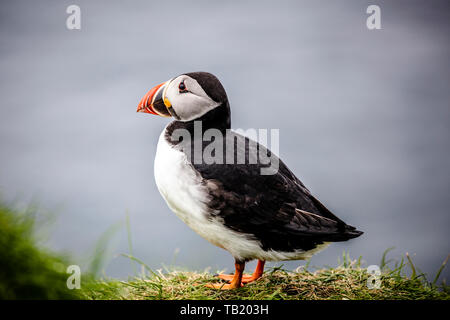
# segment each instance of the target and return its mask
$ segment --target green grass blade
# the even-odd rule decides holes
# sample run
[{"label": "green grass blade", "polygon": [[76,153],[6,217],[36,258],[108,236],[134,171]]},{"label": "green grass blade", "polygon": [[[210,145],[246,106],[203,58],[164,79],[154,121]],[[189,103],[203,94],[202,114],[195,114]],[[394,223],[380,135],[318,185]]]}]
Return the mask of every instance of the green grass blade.
[{"label": "green grass blade", "polygon": [[[132,256],[134,256],[132,244],[131,233],[130,221],[128,209],[126,212],[126,223],[127,237],[129,253]],[[130,260],[132,267],[134,276],[135,275],[137,274],[135,262],[136,261]]]},{"label": "green grass blade", "polygon": [[408,253],[407,251],[406,256],[408,261],[410,265],[410,267],[412,271],[411,279],[415,279],[416,277],[416,270],[411,258]]},{"label": "green grass blade", "polygon": [[394,249],[395,249],[395,247],[391,247],[387,249],[383,252],[382,258],[380,264],[380,269],[382,270],[386,267],[388,263],[392,261],[393,260],[388,260],[387,262],[386,258],[387,254]]},{"label": "green grass blade", "polygon": [[119,222],[109,227],[101,236],[97,242],[91,260],[88,270],[94,277],[97,277],[104,266],[105,265],[107,256],[109,252],[108,247],[110,244],[111,240],[121,227],[122,223]]},{"label": "green grass blade", "polygon": [[436,284],[438,279],[439,279],[440,275],[444,269],[449,259],[450,255],[450,254],[449,254],[444,261],[441,266],[437,273],[435,278],[434,279],[432,283],[432,285],[435,285]]}]

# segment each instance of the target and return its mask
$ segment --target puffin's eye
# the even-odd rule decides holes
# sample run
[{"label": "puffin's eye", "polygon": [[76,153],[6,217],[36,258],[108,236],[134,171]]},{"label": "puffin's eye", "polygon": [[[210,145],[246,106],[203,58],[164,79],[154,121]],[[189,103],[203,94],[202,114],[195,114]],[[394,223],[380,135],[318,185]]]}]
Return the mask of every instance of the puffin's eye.
[{"label": "puffin's eye", "polygon": [[188,92],[187,91],[186,87],[183,80],[181,83],[180,81],[179,87],[179,91],[180,93],[184,92]]}]

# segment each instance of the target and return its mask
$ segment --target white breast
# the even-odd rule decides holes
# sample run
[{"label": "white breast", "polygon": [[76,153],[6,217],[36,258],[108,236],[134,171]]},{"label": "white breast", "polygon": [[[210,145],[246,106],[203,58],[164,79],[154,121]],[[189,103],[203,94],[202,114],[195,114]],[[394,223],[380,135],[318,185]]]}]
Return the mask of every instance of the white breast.
[{"label": "white breast", "polygon": [[157,186],[162,196],[172,211],[191,228],[201,236],[213,244],[230,252],[235,258],[243,260],[259,259],[266,260],[280,260],[303,259],[309,257],[312,252],[297,251],[293,252],[277,252],[272,250],[266,251],[262,250],[260,242],[252,236],[234,231],[226,227],[218,217],[212,217],[210,210],[207,205],[210,196],[205,186],[202,182],[202,178],[194,169],[184,153],[174,148],[165,140],[165,128],[159,138],[154,165],[154,173]]},{"label": "white breast", "polygon": [[171,146],[165,139],[165,129],[161,134],[158,143],[154,167],[154,173],[157,186],[162,196],[172,211],[191,228],[201,236],[215,245],[227,250],[236,258],[240,258],[244,259],[249,255],[253,254],[256,249],[259,249],[259,241],[249,240],[248,236],[236,232],[226,227],[221,223],[220,218],[212,217],[210,213],[211,209],[206,205],[209,200],[209,194],[204,184],[202,184],[202,178],[194,169],[188,161],[186,155],[182,152]]},{"label": "white breast", "polygon": [[165,139],[165,129],[161,134],[158,143],[154,166],[154,173],[157,186],[161,194],[172,211],[187,224],[192,227],[200,221],[204,221],[207,208],[205,204],[208,200],[208,194],[206,189],[201,184],[202,179],[194,170],[187,160],[186,155],[182,152],[172,147]]}]

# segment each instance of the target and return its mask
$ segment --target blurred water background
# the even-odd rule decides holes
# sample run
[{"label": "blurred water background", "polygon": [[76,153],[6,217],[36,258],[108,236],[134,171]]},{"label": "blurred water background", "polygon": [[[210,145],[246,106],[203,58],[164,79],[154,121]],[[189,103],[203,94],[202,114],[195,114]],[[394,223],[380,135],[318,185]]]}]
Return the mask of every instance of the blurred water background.
[{"label": "blurred water background", "polygon": [[[137,103],[151,87],[181,73],[195,71],[208,71],[218,76],[226,89],[231,103],[233,128],[280,128],[280,157],[322,202],[345,221],[366,232],[363,236],[350,242],[334,244],[313,258],[310,265],[334,265],[344,249],[354,258],[362,255],[367,264],[378,264],[385,248],[396,247],[389,255],[398,258],[406,252],[416,255],[413,259],[421,270],[433,276],[449,252],[450,157],[449,58],[450,11],[448,1],[279,1],[160,1],[17,1],[3,2],[0,7],[0,193],[5,200],[26,203],[33,199],[58,217],[50,232],[49,246],[81,257],[87,255],[105,230],[129,216],[133,254],[153,268],[160,268],[162,263],[197,269],[233,269],[233,260],[227,252],[208,243],[193,232],[170,211],[159,194],[153,178],[153,164],[157,140],[168,119],[135,113]],[[126,228],[122,227],[114,237],[110,261],[105,271],[108,276],[125,278],[133,273],[129,260],[113,254],[129,252]],[[382,30],[368,30],[366,9],[372,3],[381,7]],[[81,7],[81,30],[68,30],[66,7],[75,3]],[[281,263],[292,270],[305,262],[296,261]]]}]

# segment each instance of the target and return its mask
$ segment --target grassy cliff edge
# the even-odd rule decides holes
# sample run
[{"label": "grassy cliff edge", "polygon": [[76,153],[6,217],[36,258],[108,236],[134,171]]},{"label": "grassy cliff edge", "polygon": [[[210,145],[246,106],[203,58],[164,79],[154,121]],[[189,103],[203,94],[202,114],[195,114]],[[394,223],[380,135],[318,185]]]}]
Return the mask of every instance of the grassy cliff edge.
[{"label": "grassy cliff edge", "polygon": [[379,288],[369,288],[371,274],[368,274],[367,269],[361,267],[360,260],[347,261],[335,268],[325,268],[310,272],[305,266],[294,271],[288,271],[281,268],[269,268],[260,279],[235,290],[217,290],[206,288],[204,284],[218,281],[217,277],[208,272],[179,271],[175,270],[163,272],[160,270],[128,281],[106,280],[92,282],[82,289],[83,299],[119,299],[182,300],[328,300],[435,300],[450,300],[450,289],[444,284],[438,286],[425,280],[422,275],[414,274],[408,277],[405,273],[406,264],[402,264],[390,271],[385,265],[380,276]]}]

